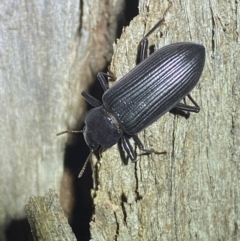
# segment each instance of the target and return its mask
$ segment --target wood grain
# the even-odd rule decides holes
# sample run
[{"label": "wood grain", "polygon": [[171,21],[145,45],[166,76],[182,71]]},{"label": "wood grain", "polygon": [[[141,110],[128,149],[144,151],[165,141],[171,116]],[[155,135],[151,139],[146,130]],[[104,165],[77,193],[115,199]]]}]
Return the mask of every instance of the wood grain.
[{"label": "wood grain", "polygon": [[[172,2],[172,6],[166,16],[165,24],[158,29],[150,38],[150,44],[154,44],[158,48],[167,44],[180,41],[191,41],[203,44],[206,48],[207,57],[203,74],[199,83],[191,94],[200,106],[201,110],[199,114],[192,114],[187,120],[181,116],[168,114],[141,133],[140,137],[144,142],[146,148],[154,148],[160,151],[167,150],[167,155],[140,156],[135,164],[129,161],[125,166],[116,146],[104,153],[100,164],[96,166],[99,175],[96,181],[95,214],[91,226],[92,240],[231,240],[239,240],[239,214],[240,202],[239,189],[240,185],[239,172],[239,122],[240,118],[239,71],[240,52],[239,37],[239,1],[192,1],[181,0]],[[114,48],[114,55],[111,68],[118,78],[128,72],[136,63],[137,46],[143,36],[161,17],[170,2],[166,1],[147,1],[141,0],[139,4],[140,15],[135,18],[125,30]]]}]

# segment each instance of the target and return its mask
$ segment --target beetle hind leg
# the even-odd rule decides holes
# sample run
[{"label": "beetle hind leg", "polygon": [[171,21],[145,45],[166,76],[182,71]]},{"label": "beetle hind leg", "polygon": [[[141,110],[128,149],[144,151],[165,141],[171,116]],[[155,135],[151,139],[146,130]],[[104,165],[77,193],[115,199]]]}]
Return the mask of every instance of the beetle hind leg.
[{"label": "beetle hind leg", "polygon": [[184,97],[184,103],[179,103],[173,108],[175,109],[183,111],[192,112],[198,113],[200,111],[200,107],[199,106],[191,96],[189,93],[187,96],[191,102],[192,102],[194,106],[187,105]]}]

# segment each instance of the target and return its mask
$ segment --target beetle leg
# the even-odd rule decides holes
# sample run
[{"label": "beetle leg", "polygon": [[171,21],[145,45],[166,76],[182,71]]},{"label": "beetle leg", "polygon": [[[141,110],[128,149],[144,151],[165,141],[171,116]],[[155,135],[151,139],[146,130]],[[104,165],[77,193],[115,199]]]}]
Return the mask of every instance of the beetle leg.
[{"label": "beetle leg", "polygon": [[123,147],[127,154],[130,158],[132,161],[136,161],[136,156],[130,143],[128,138],[126,136],[122,135],[121,139]]},{"label": "beetle leg", "polygon": [[133,135],[132,137],[134,141],[139,148],[140,150],[144,150],[144,146],[141,141],[137,135]]},{"label": "beetle leg", "polygon": [[178,105],[173,108],[175,109],[183,111],[193,112],[197,113],[201,110],[200,109],[199,107],[187,105],[182,103],[178,103]]},{"label": "beetle leg", "polygon": [[144,146],[141,141],[137,135],[132,135],[134,136],[131,136],[136,144],[139,148],[140,150],[146,152],[144,153],[151,154],[155,152],[155,150],[153,149],[149,149],[151,150],[144,149]]},{"label": "beetle leg", "polygon": [[110,77],[108,75],[102,72],[99,72],[97,75],[97,77],[103,90],[104,90],[104,93],[109,87],[107,81],[106,82],[106,77]]},{"label": "beetle leg", "polygon": [[170,2],[169,5],[165,11],[163,15],[163,18],[158,21],[149,31],[144,37],[146,37],[146,38],[151,34],[165,21],[165,17],[167,13],[171,7],[172,6],[172,2]]},{"label": "beetle leg", "polygon": [[199,110],[200,112],[200,107],[199,106],[191,96],[189,93],[187,96],[191,102],[195,105],[195,108],[196,106]]},{"label": "beetle leg", "polygon": [[106,149],[102,147],[100,147],[99,150],[99,156],[102,157],[102,154]]},{"label": "beetle leg", "polygon": [[115,80],[116,78],[112,72],[110,71],[108,72],[111,74],[102,73],[104,72],[99,72],[97,75],[97,77],[103,90],[104,90],[104,93],[108,88],[109,90],[108,82],[107,84],[106,77],[108,78],[108,76],[111,80]]},{"label": "beetle leg", "polygon": [[158,152],[154,150],[156,149],[149,149],[151,150],[145,149],[144,150],[144,146],[141,141],[137,135],[132,135],[134,136],[131,136],[135,142],[137,146],[138,146],[141,151],[146,152],[143,154],[153,154],[151,153],[160,154],[166,154],[166,151],[162,152]]},{"label": "beetle leg", "polygon": [[[198,105],[191,96],[189,93],[187,96],[194,105],[195,106],[191,106],[184,103],[185,104],[181,103],[178,103],[177,106],[174,107],[175,109],[183,111],[193,112],[198,113],[200,111],[200,107]],[[184,97],[184,101],[185,103],[185,99]]]},{"label": "beetle leg", "polygon": [[110,81],[115,81],[117,78],[113,72],[111,70],[109,65],[108,70],[108,77],[110,77]]},{"label": "beetle leg", "polygon": [[165,20],[165,16],[166,14],[169,10],[172,4],[172,3],[171,1],[168,7],[165,11],[163,15],[163,18],[158,21],[145,35],[141,41],[140,44],[140,49],[139,58],[140,62],[141,62],[148,57],[147,55],[148,43],[148,39],[147,39],[149,35],[151,35]]},{"label": "beetle leg", "polygon": [[146,36],[141,40],[140,46],[139,57],[139,62],[141,62],[148,57],[147,54],[148,44],[148,40]]},{"label": "beetle leg", "polygon": [[103,106],[102,105],[102,103],[92,96],[84,91],[81,93],[82,95],[86,100],[89,104],[95,107]]}]

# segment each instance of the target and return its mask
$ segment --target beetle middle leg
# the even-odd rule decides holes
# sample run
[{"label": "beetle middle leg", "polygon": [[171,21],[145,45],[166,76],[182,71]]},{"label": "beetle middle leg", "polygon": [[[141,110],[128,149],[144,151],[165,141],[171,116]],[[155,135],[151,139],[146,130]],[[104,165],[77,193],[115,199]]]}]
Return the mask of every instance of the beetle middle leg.
[{"label": "beetle middle leg", "polygon": [[[133,149],[128,138],[124,134],[121,139],[122,139],[122,143],[124,150],[128,153],[126,154],[130,157],[131,161],[136,161],[137,157],[133,150]],[[155,153],[155,151],[154,149],[148,150],[144,149],[144,147],[141,141],[138,137],[137,135],[133,135],[135,136],[131,136],[136,144],[140,150],[146,152],[143,154],[150,154]]]},{"label": "beetle middle leg", "polygon": [[[124,135],[122,135],[121,139],[123,147],[131,161],[135,162],[137,157],[137,155],[135,154],[131,145],[128,137]],[[141,141],[138,137],[137,135],[133,135],[135,136],[131,136],[136,144],[140,150],[144,152],[143,154],[153,154],[151,153],[160,154],[166,154],[166,152],[158,152],[154,150],[156,149],[151,149],[149,150],[144,148],[144,147]]]},{"label": "beetle middle leg", "polygon": [[166,151],[162,152],[158,152],[154,149],[145,149],[144,146],[141,141],[137,135],[132,135],[134,136],[131,136],[136,144],[140,150],[144,152],[144,154],[153,154],[151,153],[160,154],[166,154]]}]

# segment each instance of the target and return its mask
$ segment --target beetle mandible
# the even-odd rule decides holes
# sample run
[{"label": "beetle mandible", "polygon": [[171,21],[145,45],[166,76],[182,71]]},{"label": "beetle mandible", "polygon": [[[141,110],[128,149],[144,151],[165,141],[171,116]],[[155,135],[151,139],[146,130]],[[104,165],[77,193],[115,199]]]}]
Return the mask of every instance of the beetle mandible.
[{"label": "beetle mandible", "polygon": [[[200,108],[189,94],[198,82],[202,73],[205,61],[205,47],[199,44],[188,42],[181,42],[168,45],[156,51],[147,58],[148,41],[148,37],[164,20],[164,16],[142,39],[140,47],[140,63],[118,81],[110,89],[105,78],[112,76],[102,73],[98,73],[97,77],[104,91],[102,98],[102,103],[86,92],[82,92],[83,96],[94,108],[87,112],[84,120],[85,126],[82,131],[66,131],[56,134],[83,132],[84,138],[90,149],[90,153],[79,175],[81,177],[85,169],[86,165],[94,150],[100,147],[107,149],[113,146],[121,140],[122,145],[128,156],[132,161],[136,161],[136,156],[130,143],[128,138],[132,138],[140,150],[150,153],[155,152],[154,150],[146,150],[137,135],[137,134],[157,120],[164,114],[174,108],[180,110],[199,113]],[[195,106],[191,106],[179,102],[187,96]]]}]

